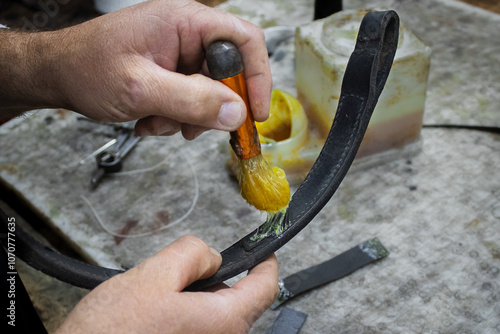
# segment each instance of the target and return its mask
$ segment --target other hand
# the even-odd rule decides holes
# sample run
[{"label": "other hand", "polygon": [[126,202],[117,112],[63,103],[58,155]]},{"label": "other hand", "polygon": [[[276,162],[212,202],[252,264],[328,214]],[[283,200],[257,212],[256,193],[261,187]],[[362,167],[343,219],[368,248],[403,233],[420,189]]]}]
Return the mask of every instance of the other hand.
[{"label": "other hand", "polygon": [[69,333],[73,334],[84,333],[150,333],[247,333],[252,325],[273,302],[278,292],[277,260],[274,255],[249,271],[248,275],[229,288],[222,284],[204,292],[182,292],[185,287],[197,280],[209,277],[217,271],[222,261],[220,254],[207,246],[204,242],[194,236],[184,236],[171,244],[154,256],[148,259],[136,267],[105,282],[92,291],[78,304],[58,330],[57,334]]}]

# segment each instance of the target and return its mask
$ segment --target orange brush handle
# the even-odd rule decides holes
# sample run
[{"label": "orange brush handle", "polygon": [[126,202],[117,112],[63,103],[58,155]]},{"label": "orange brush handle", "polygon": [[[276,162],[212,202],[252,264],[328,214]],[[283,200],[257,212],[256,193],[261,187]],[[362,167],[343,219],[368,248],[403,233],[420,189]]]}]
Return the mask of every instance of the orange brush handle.
[{"label": "orange brush handle", "polygon": [[261,154],[261,147],[258,134],[251,111],[249,102],[247,89],[243,73],[242,72],[230,78],[220,79],[219,81],[223,83],[239,95],[240,95],[246,105],[247,111],[247,116],[243,125],[237,130],[230,133],[231,137],[230,143],[236,155],[241,159],[249,159]]},{"label": "orange brush handle", "polygon": [[246,84],[243,72],[244,72],[243,60],[239,51],[233,43],[226,41],[216,41],[209,46],[206,53],[207,68],[212,79],[218,80],[233,90],[242,98],[246,105],[247,109],[247,117],[244,124],[236,131],[231,132],[231,138],[230,142],[233,150],[240,160],[249,159],[257,156],[261,154],[261,150],[259,138],[255,125],[250,107]]}]

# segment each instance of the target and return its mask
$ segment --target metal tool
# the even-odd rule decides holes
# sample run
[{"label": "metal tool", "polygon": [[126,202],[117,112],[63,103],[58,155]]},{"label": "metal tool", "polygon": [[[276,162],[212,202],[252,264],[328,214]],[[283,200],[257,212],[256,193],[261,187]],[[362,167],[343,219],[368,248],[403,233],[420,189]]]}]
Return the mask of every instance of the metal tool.
[{"label": "metal tool", "polygon": [[101,148],[92,154],[91,155],[95,155],[97,165],[97,169],[91,179],[90,186],[91,184],[91,189],[95,189],[99,184],[106,173],[115,173],[121,170],[123,160],[133,148],[142,138],[135,135],[132,129],[121,129],[118,136],[103,146],[108,148],[104,150]]},{"label": "metal tool", "polygon": [[118,139],[114,138],[92,153],[86,157],[84,159],[80,160],[79,164],[82,165],[84,164],[91,159],[95,158],[96,156],[107,149],[113,145],[118,141],[116,140]]}]

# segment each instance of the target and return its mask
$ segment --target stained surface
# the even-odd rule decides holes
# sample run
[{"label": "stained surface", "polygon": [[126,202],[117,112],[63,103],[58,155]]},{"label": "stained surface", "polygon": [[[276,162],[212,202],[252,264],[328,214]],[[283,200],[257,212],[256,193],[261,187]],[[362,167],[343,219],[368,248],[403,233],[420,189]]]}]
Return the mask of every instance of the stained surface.
[{"label": "stained surface", "polygon": [[[282,277],[322,262],[372,237],[378,237],[391,252],[390,256],[341,280],[305,294],[289,302],[288,306],[309,315],[300,333],[500,333],[500,137],[493,134],[461,130],[423,129],[418,154],[408,150],[400,159],[370,168],[358,168],[350,172],[337,193],[314,221],[277,253]],[[134,265],[185,233],[193,233],[221,251],[254,228],[266,217],[250,208],[238,194],[237,185],[225,172],[227,133],[212,131],[191,142],[184,142],[181,137],[144,139],[130,155],[124,170],[150,168],[142,173],[109,178],[92,194],[87,186],[94,167],[91,163],[77,167],[74,163],[109,139],[109,130],[81,125],[74,114],[62,111],[43,111],[31,117],[0,127],[0,178],[25,196],[87,256],[100,264],[117,267]],[[497,31],[500,16],[452,0],[426,1],[348,1],[350,7],[382,6],[395,9],[409,28],[433,49],[424,123],[456,123],[500,126],[499,74],[500,48]],[[222,6],[259,25],[302,24],[312,18],[312,0],[298,0],[283,2],[233,0]],[[28,291],[32,292],[43,319],[53,327],[83,294],[63,284],[48,283],[51,279],[29,279]],[[272,63],[274,86],[293,93],[293,47],[287,44],[276,50]],[[169,225],[187,211],[196,195],[194,179],[188,162],[194,166],[199,186],[197,202],[191,214],[182,222],[146,237],[118,239],[100,226],[83,196],[91,202],[106,226],[123,234],[144,233]],[[266,312],[253,328],[252,333],[266,333],[278,315],[279,310]],[[37,274],[20,268],[20,273],[32,277]],[[65,298],[71,293],[74,299]]]}]

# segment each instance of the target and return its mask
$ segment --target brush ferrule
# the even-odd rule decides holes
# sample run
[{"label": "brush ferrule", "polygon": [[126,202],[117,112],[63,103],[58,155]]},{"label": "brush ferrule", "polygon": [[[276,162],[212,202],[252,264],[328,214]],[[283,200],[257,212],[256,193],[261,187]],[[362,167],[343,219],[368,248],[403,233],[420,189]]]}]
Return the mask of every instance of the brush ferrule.
[{"label": "brush ferrule", "polygon": [[221,80],[235,76],[244,71],[243,62],[239,51],[234,44],[226,41],[217,41],[210,45],[206,53],[207,66],[210,74],[210,77],[216,80]]}]

